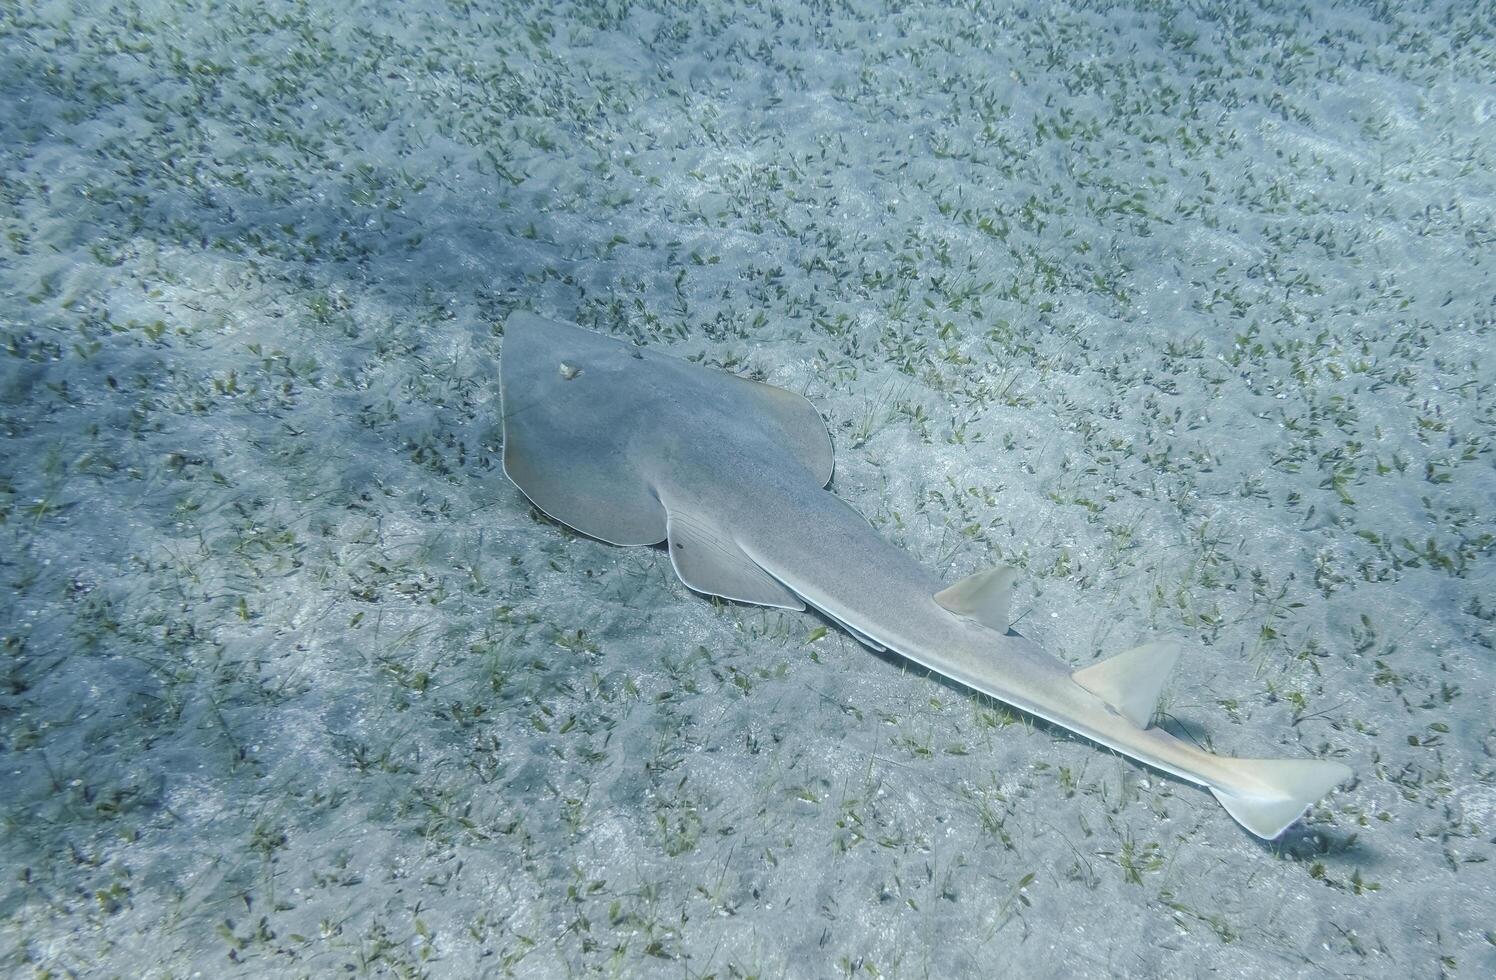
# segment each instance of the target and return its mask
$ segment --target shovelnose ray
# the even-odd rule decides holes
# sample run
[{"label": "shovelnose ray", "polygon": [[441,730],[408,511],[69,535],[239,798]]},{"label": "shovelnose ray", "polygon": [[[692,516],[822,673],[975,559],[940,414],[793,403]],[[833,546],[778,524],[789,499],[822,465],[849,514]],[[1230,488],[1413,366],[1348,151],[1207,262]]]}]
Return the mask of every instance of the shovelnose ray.
[{"label": "shovelnose ray", "polygon": [[812,606],[875,651],[891,650],[937,673],[1150,766],[1209,789],[1234,819],[1259,838],[1273,839],[1298,819],[1312,803],[1353,774],[1344,764],[1316,759],[1245,759],[1216,756],[1150,726],[1159,693],[1181,650],[1174,642],[1151,642],[1076,671],[1008,629],[1013,569],[996,568],[948,585],[879,535],[861,515],[826,489],[834,469],[831,438],[818,411],[799,394],[716,371],[570,325],[516,311],[507,320],[501,357],[504,472],[542,512],[577,531],[617,546],[665,543],[678,578],[695,591],[741,602],[797,610]]}]

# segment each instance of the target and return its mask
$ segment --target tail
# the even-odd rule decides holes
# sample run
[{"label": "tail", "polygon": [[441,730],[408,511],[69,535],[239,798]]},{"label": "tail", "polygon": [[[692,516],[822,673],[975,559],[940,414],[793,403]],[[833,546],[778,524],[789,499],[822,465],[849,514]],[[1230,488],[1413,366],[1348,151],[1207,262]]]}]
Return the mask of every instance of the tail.
[{"label": "tail", "polygon": [[1263,839],[1274,839],[1290,826],[1318,799],[1353,775],[1351,768],[1336,762],[1317,760],[1266,760],[1232,759],[1229,764],[1241,775],[1240,785],[1252,788],[1233,792],[1212,786],[1212,793],[1234,819],[1249,831]]}]

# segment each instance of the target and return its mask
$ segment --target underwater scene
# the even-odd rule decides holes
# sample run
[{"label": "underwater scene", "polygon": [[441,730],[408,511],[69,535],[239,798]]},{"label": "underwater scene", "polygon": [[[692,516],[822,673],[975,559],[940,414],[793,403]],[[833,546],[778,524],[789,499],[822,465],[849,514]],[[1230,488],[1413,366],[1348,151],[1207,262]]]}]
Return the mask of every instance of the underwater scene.
[{"label": "underwater scene", "polygon": [[0,2],[0,970],[13,977],[574,977],[785,978],[1490,976],[1496,973],[1496,19],[1487,3],[875,2],[145,0]]}]

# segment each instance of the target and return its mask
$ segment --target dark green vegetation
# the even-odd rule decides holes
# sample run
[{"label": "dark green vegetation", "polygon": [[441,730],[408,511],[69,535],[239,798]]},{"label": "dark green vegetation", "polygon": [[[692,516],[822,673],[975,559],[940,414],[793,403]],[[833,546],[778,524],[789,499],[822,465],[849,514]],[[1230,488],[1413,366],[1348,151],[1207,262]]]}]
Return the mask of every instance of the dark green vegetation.
[{"label": "dark green vegetation", "polygon": [[[1176,5],[885,10],[844,4],[310,5],[304,3],[10,4],[0,10],[0,746],[0,962],[21,975],[520,973],[745,977],[1163,973],[1484,975],[1496,972],[1492,845],[1496,827],[1493,247],[1496,242],[1496,46],[1477,5],[1292,6],[1200,16]],[[1228,753],[1343,757],[1361,777],[1272,847],[1242,836],[1209,798],[874,656],[812,617],[707,603],[679,587],[661,555],[608,548],[539,522],[497,470],[497,325],[521,305],[805,391],[829,417],[838,443],[837,489],[892,537],[953,578],[999,559],[1025,568],[1020,629],[1077,665],[1165,631],[1192,640],[1163,719]]]}]

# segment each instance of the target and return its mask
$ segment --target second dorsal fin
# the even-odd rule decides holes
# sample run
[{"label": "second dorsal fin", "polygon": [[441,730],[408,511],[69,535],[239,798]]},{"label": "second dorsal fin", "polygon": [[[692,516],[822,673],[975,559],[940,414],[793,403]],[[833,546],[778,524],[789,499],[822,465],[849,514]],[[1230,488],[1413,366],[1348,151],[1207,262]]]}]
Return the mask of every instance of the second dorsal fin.
[{"label": "second dorsal fin", "polygon": [[1148,727],[1163,688],[1181,652],[1180,645],[1168,640],[1141,645],[1073,673],[1074,682],[1099,698],[1140,728]]},{"label": "second dorsal fin", "polygon": [[1010,600],[1012,588],[1018,577],[1018,570],[1008,566],[996,566],[967,577],[934,595],[935,601],[946,609],[958,615],[972,619],[990,628],[1005,632],[1010,624]]}]

